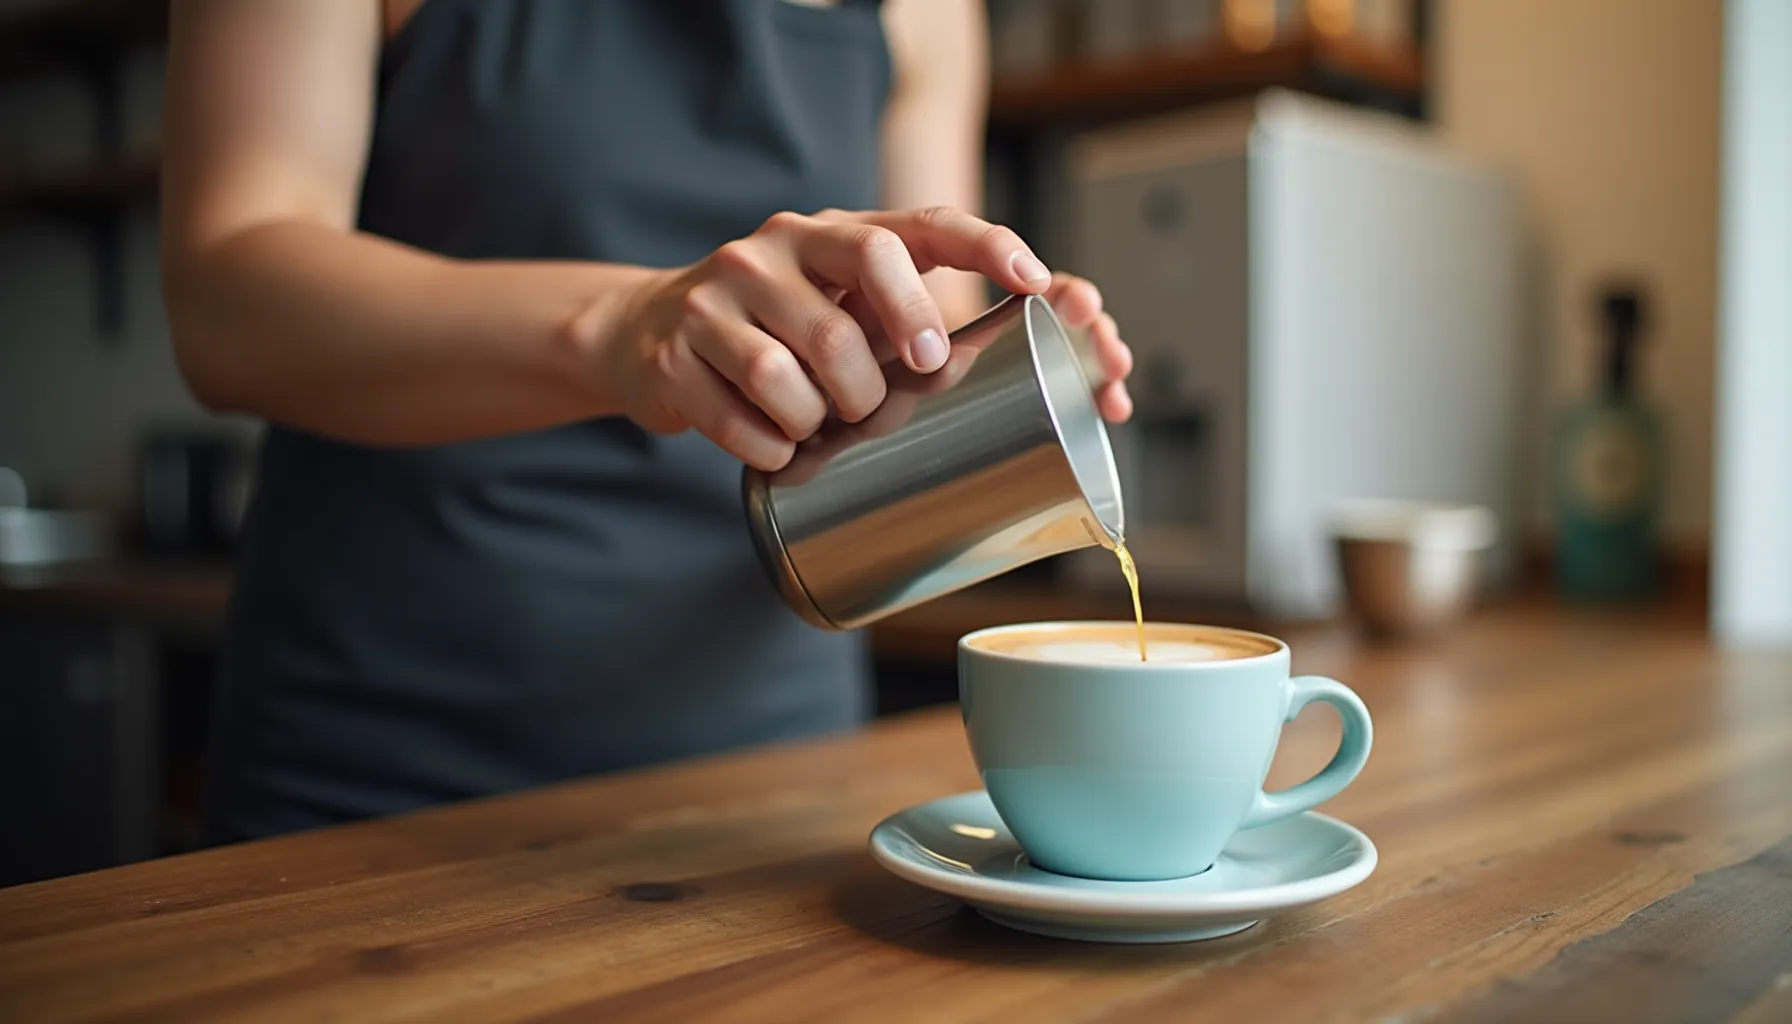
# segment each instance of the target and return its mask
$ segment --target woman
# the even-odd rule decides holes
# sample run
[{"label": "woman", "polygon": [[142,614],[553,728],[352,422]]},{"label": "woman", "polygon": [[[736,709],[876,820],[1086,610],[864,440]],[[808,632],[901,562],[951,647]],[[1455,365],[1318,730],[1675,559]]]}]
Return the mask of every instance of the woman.
[{"label": "woman", "polygon": [[839,0],[491,0],[175,0],[170,54],[164,232],[165,291],[182,371],[203,403],[269,420],[226,643],[208,813],[217,840],[255,837],[639,764],[847,727],[864,714],[866,659],[858,639],[811,630],[782,605],[752,556],[737,497],[740,462],[777,469],[830,412],[857,421],[879,407],[888,358],[928,373],[947,359],[946,332],[983,306],[980,277],[1012,292],[1047,293],[1072,324],[1090,326],[1111,383],[1097,396],[1107,417],[1126,417],[1128,354],[1089,283],[1050,275],[1014,233],[978,219],[984,43],[979,0]]}]

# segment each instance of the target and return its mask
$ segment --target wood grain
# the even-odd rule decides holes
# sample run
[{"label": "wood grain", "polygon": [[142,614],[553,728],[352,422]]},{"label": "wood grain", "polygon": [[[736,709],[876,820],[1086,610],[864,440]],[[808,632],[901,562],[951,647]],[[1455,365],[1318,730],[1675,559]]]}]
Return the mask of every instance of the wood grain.
[{"label": "wood grain", "polygon": [[[1335,675],[1359,689],[1377,720],[1377,750],[1360,780],[1325,809],[1364,828],[1382,851],[1378,872],[1352,892],[1215,942],[1143,948],[1084,945],[1012,933],[876,868],[864,850],[868,828],[900,807],[977,784],[955,713],[945,709],[899,718],[854,735],[628,774],[0,891],[0,1020],[958,1020],[1602,1020],[1788,1020],[1792,989],[1792,654],[1724,654],[1711,649],[1698,618],[1671,611],[1591,612],[1532,602],[1486,612],[1428,646],[1366,647],[1342,629],[1296,631],[1295,670]],[[1271,781],[1283,785],[1318,768],[1337,739],[1334,717],[1306,715],[1288,729]]]},{"label": "wood grain", "polygon": [[1517,981],[1502,981],[1485,996],[1447,1014],[1447,1020],[1463,1022],[1623,1020],[1633,1022],[1728,1019],[1748,1008],[1758,994],[1776,989],[1782,976],[1792,971],[1792,841],[1783,841],[1746,862],[1701,875],[1690,885],[1635,913],[1611,932],[1573,943],[1540,969]]}]

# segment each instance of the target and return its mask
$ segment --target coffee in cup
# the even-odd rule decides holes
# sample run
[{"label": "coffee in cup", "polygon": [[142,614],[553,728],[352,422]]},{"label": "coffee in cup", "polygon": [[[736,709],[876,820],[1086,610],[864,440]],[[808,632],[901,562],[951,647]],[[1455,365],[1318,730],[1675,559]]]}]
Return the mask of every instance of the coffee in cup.
[{"label": "coffee in cup", "polygon": [[1051,629],[1019,628],[984,630],[966,641],[977,650],[1052,663],[1097,664],[1141,661],[1134,631],[1142,630],[1151,663],[1194,663],[1266,656],[1279,649],[1279,643],[1270,638],[1235,630],[1155,623],[1137,627],[1130,623],[1061,624]]},{"label": "coffee in cup", "polygon": [[[1198,874],[1211,866],[1232,834],[1306,811],[1337,794],[1360,772],[1371,750],[1373,725],[1361,699],[1341,683],[1318,677],[1290,677],[1287,645],[1263,634],[1217,627],[1156,623],[1144,625],[1150,660],[1139,661],[1133,622],[1056,622],[997,627],[971,633],[959,642],[960,703],[971,749],[993,805],[1037,867],[1061,874],[1107,880],[1162,880]],[[1313,700],[1333,704],[1344,722],[1340,749],[1319,775],[1273,795],[1262,790],[1285,721]]]}]

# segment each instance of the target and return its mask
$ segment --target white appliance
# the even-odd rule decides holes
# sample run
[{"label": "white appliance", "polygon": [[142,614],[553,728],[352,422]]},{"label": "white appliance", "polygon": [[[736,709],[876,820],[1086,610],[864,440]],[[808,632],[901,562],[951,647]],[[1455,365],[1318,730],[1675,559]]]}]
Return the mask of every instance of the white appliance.
[{"label": "white appliance", "polygon": [[[1491,580],[1506,580],[1514,566],[1522,504],[1523,247],[1515,192],[1496,172],[1447,152],[1415,122],[1289,93],[1269,92],[1245,102],[1116,127],[1077,138],[1068,149],[1063,264],[1098,283],[1136,354],[1134,422],[1112,432],[1126,500],[1127,534],[1149,594],[1215,599],[1294,618],[1333,614],[1340,590],[1326,523],[1330,508],[1346,498],[1400,498],[1485,504],[1499,516],[1501,538],[1489,555]],[[1093,586],[1121,585],[1111,554],[1094,549],[1066,559],[1069,573]]]}]

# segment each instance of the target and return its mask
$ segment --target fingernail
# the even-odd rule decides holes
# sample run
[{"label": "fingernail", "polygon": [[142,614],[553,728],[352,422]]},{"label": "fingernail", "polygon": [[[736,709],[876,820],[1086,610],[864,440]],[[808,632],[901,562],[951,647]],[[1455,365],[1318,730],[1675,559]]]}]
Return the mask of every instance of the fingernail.
[{"label": "fingernail", "polygon": [[914,338],[910,348],[910,356],[913,368],[921,372],[931,372],[944,364],[948,356],[948,348],[946,343],[938,332],[930,328],[922,331]]},{"label": "fingernail", "polygon": [[1022,249],[1011,257],[1011,266],[1017,275],[1030,284],[1038,286],[1049,284],[1051,277],[1049,270],[1034,255]]}]

